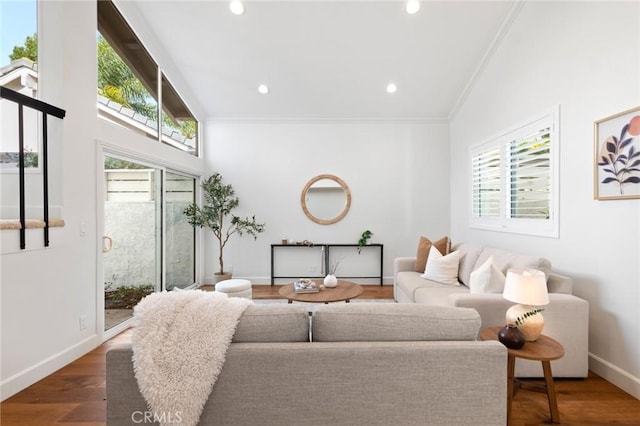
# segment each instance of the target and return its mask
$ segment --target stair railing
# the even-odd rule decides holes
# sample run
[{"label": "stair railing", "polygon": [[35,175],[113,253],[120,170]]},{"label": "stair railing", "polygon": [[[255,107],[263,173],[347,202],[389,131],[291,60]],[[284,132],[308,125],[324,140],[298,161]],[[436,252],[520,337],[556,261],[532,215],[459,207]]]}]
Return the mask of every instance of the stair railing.
[{"label": "stair railing", "polygon": [[0,98],[9,100],[18,104],[18,127],[19,161],[19,189],[20,231],[20,247],[23,251],[26,247],[26,216],[25,193],[25,164],[24,141],[24,118],[23,114],[24,107],[31,108],[43,113],[42,128],[42,163],[43,185],[43,209],[44,231],[44,246],[49,247],[49,214],[48,179],[48,136],[47,119],[49,115],[61,119],[65,117],[66,112],[62,109],[36,99],[30,97],[5,87],[0,86]]}]

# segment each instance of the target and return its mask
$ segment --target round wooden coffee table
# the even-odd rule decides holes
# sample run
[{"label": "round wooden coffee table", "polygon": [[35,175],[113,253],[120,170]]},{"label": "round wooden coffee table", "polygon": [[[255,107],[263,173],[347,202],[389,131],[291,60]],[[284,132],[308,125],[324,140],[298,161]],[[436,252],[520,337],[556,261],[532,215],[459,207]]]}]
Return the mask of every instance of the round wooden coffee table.
[{"label": "round wooden coffee table", "polygon": [[[293,301],[328,304],[330,302],[344,301],[348,303],[352,299],[357,297],[363,293],[363,287],[355,283],[344,280],[338,280],[337,286],[333,288],[327,288],[316,293],[294,293],[293,284],[284,285],[279,289],[279,293],[282,297],[287,299],[289,304]],[[321,284],[323,280],[314,280],[316,283]]]},{"label": "round wooden coffee table", "polygon": [[[552,422],[556,423],[560,423],[560,418],[551,368],[550,361],[561,358],[564,354],[564,348],[559,342],[545,335],[541,335],[536,341],[528,342],[520,349],[508,349],[507,382],[507,424],[511,423],[512,405],[512,400],[515,392],[514,385],[515,379],[514,375],[516,358],[538,361],[541,361],[543,369],[545,384]],[[480,330],[480,336],[481,340],[498,340],[498,333],[502,327],[491,327]]]}]

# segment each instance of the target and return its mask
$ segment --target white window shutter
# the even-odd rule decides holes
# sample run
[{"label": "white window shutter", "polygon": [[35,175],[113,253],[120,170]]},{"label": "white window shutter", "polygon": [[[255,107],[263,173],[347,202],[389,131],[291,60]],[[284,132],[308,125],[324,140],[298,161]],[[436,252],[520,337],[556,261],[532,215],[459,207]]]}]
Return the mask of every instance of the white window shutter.
[{"label": "white window shutter", "polygon": [[473,157],[472,164],[472,177],[473,193],[472,198],[473,213],[475,217],[500,217],[500,206],[502,197],[501,160],[501,156],[499,147],[495,147],[486,151],[480,153]]},{"label": "white window shutter", "polygon": [[471,172],[471,201],[470,223],[471,227],[510,232],[554,237],[558,237],[558,175],[557,164],[559,107],[555,107],[551,112],[547,112],[488,141],[470,148]]},{"label": "white window shutter", "polygon": [[508,206],[507,217],[513,218],[548,219],[550,215],[551,178],[550,161],[550,128],[546,127],[532,134],[508,142],[507,151],[509,162],[509,191],[510,195],[507,201]]}]

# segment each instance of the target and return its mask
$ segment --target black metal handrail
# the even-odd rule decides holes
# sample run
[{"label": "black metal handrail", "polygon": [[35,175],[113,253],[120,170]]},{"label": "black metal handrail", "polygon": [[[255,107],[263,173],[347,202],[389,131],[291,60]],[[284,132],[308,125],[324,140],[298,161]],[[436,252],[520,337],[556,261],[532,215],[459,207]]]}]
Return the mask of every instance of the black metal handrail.
[{"label": "black metal handrail", "polygon": [[43,130],[42,143],[43,187],[43,209],[44,231],[44,246],[49,247],[49,227],[48,182],[48,132],[47,119],[49,115],[62,119],[65,117],[66,112],[62,109],[7,88],[0,86],[0,98],[9,100],[18,104],[19,180],[20,235],[20,249],[26,249],[26,217],[25,194],[25,175],[24,152],[24,136],[23,109],[26,107],[42,112],[43,116],[42,126]]}]

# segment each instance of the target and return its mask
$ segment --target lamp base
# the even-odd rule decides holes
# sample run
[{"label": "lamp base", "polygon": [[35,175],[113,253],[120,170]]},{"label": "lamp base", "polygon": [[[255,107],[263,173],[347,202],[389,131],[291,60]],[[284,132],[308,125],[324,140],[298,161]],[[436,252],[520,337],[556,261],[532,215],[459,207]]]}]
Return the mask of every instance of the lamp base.
[{"label": "lamp base", "polygon": [[518,325],[518,329],[522,332],[526,341],[535,341],[542,333],[544,326],[544,319],[541,313],[537,313],[528,317],[524,318],[525,314],[535,310],[535,307],[520,304],[510,307],[506,313],[506,324],[515,324],[517,318],[523,318],[522,324]]}]

